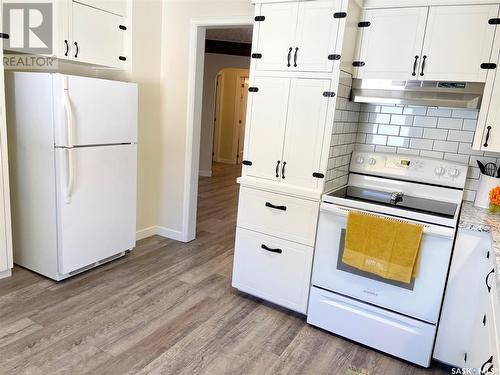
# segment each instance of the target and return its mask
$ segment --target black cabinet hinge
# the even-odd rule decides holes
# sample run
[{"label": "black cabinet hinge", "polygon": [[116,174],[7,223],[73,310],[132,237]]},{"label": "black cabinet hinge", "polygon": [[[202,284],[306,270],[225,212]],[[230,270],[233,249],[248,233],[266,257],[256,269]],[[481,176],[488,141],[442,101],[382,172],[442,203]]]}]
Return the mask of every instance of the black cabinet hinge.
[{"label": "black cabinet hinge", "polygon": [[337,54],[331,54],[328,56],[328,60],[339,60],[341,59],[341,55]]},{"label": "black cabinet hinge", "polygon": [[329,91],[325,91],[324,93],[323,91],[323,96],[326,97],[334,97],[336,96],[335,92]]},{"label": "black cabinet hinge", "polygon": [[480,65],[481,69],[485,69],[489,70],[492,69],[496,69],[497,65],[498,64],[492,63],[483,63]]},{"label": "black cabinet hinge", "polygon": [[0,33],[0,38],[4,39],[8,39],[10,38],[9,34],[5,33]]},{"label": "black cabinet hinge", "polygon": [[265,16],[257,16],[253,19],[257,22],[261,22],[265,20]]},{"label": "black cabinet hinge", "polygon": [[492,18],[490,19],[489,19],[488,23],[491,25],[499,25],[500,23],[500,18]]},{"label": "black cabinet hinge", "polygon": [[371,26],[371,22],[367,21],[363,21],[358,23],[358,27],[362,28],[363,27],[367,27]]},{"label": "black cabinet hinge", "polygon": [[314,172],[313,175],[313,177],[321,179],[322,179],[326,176],[324,174],[316,172]]},{"label": "black cabinet hinge", "polygon": [[119,25],[119,29],[124,30],[124,31],[128,29],[127,28],[125,25]]},{"label": "black cabinet hinge", "polygon": [[127,57],[122,56],[119,56],[119,60],[124,61],[128,60],[125,58]]},{"label": "black cabinet hinge", "polygon": [[258,53],[254,53],[250,56],[255,59],[260,59],[262,58],[262,54]]},{"label": "black cabinet hinge", "polygon": [[351,64],[355,67],[361,67],[365,66],[365,62],[361,61],[355,61]]},{"label": "black cabinet hinge", "polygon": [[249,92],[257,92],[260,90],[256,87],[249,87]]},{"label": "black cabinet hinge", "polygon": [[337,12],[335,13],[334,14],[334,18],[338,19],[342,18],[346,18],[347,17],[347,13],[345,12]]},{"label": "black cabinet hinge", "polygon": [[244,160],[243,159],[242,164],[246,166],[251,166],[252,164],[252,162],[250,161]]}]

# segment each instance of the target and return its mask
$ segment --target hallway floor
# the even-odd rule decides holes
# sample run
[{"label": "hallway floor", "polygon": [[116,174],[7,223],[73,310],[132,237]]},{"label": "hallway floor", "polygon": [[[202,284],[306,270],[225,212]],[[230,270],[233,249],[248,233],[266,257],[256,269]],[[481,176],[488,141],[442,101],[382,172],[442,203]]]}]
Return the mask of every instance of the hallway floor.
[{"label": "hallway floor", "polygon": [[200,178],[199,195],[198,238],[193,242],[185,244],[155,236],[141,241],[128,256],[60,283],[56,283],[16,266],[12,278],[0,280],[0,374],[193,374],[355,374],[359,373],[375,375],[446,374],[440,369],[425,370],[335,336],[306,324],[304,317],[240,293],[231,288],[231,274],[238,191],[235,179],[241,173],[238,166],[215,164],[212,178]]}]

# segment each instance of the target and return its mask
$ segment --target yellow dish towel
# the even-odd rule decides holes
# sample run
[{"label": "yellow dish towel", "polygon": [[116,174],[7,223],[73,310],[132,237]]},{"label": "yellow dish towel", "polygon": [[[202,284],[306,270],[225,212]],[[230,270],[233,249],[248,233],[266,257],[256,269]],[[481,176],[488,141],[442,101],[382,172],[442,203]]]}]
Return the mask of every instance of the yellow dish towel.
[{"label": "yellow dish towel", "polygon": [[347,226],[345,245],[342,261],[346,264],[366,272],[372,273],[384,278],[410,284],[412,277],[416,276],[418,265],[418,260],[420,245],[423,233],[423,226],[356,212],[349,212]]}]

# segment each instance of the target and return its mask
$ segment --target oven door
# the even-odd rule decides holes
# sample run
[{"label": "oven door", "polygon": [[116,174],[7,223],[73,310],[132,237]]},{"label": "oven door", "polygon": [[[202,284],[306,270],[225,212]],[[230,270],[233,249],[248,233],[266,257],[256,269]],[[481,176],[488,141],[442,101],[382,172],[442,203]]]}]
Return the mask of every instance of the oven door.
[{"label": "oven door", "polygon": [[[424,225],[424,231],[419,256],[420,260],[416,278],[409,284],[394,282],[354,268],[347,265],[342,262],[348,212],[355,210],[326,203],[322,203],[315,252],[312,285],[347,296],[431,323],[437,323],[443,296],[454,240],[455,230],[451,228],[408,220],[406,221]],[[380,213],[381,217],[387,216]]]}]

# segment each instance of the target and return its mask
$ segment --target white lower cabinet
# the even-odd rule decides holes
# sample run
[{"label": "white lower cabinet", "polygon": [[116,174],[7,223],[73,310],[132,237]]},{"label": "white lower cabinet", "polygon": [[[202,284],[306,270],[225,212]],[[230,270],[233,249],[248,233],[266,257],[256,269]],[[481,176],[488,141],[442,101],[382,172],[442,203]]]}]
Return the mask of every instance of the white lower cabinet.
[{"label": "white lower cabinet", "polygon": [[235,247],[232,286],[240,290],[295,311],[305,314],[307,310],[308,298],[314,248],[293,242],[241,228],[237,228]]},{"label": "white lower cabinet", "polygon": [[490,374],[489,369],[499,368],[498,359],[498,318],[500,307],[496,292],[496,280],[490,234],[461,228],[458,233],[439,326],[433,358],[449,365],[464,368],[477,369],[477,374]]}]

